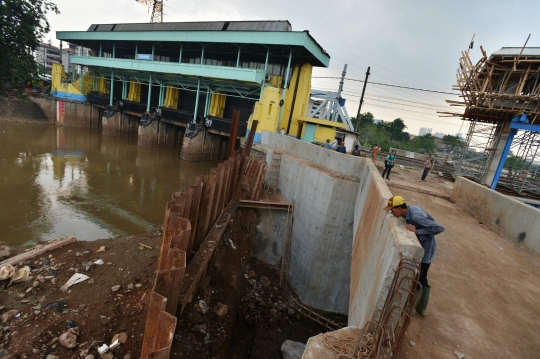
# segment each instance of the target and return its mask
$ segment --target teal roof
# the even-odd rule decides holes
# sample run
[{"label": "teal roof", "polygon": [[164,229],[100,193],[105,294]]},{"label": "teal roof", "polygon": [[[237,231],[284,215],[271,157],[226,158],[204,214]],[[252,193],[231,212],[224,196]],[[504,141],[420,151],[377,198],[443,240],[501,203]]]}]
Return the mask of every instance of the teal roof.
[{"label": "teal roof", "polygon": [[111,31],[60,31],[56,33],[57,39],[89,47],[95,46],[99,47],[99,42],[103,41],[144,42],[159,43],[157,42],[194,43],[257,44],[267,46],[281,46],[293,49],[293,56],[298,56],[315,66],[328,67],[330,59],[328,54],[307,31],[300,32],[286,31],[243,31],[239,30],[229,31],[203,30],[159,30],[133,31],[120,31],[114,30],[115,26],[111,26]]}]

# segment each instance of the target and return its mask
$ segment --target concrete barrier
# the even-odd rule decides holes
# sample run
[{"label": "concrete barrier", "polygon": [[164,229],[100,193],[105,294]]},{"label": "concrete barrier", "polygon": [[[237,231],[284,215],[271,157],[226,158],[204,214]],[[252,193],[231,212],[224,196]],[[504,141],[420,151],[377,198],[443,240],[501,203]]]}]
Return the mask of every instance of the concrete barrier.
[{"label": "concrete barrier", "polygon": [[[267,163],[271,163],[273,149],[277,148],[283,150],[278,187],[278,191],[289,201],[295,205],[293,234],[289,270],[289,283],[304,304],[328,311],[349,314],[349,325],[361,327],[381,310],[397,264],[403,255],[420,261],[423,250],[413,234],[405,230],[405,225],[381,209],[392,195],[373,163],[368,159],[341,154],[294,138],[263,131],[262,136],[262,145],[256,148],[266,154]],[[271,241],[267,223],[264,218],[262,224],[264,232],[256,239],[255,247],[260,250],[255,254],[257,258],[276,265],[282,246],[277,235]],[[260,243],[262,237],[268,243]]]},{"label": "concrete barrier", "polygon": [[459,176],[449,199],[481,222],[500,234],[523,245],[540,254],[540,210],[469,180]]},{"label": "concrete barrier", "polygon": [[365,323],[373,318],[378,318],[382,309],[397,266],[401,258],[406,257],[419,261],[423,255],[423,250],[414,234],[405,230],[405,224],[403,219],[398,219],[383,210],[392,194],[373,163],[369,160],[365,160],[365,165],[359,174],[360,186],[356,200],[354,219],[354,239],[352,245],[352,258],[351,281],[348,324],[362,328]]}]

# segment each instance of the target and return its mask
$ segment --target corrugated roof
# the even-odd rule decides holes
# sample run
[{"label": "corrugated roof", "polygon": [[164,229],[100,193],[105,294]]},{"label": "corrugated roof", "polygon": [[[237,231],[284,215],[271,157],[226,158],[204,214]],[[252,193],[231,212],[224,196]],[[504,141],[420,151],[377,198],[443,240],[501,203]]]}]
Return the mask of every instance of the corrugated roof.
[{"label": "corrugated roof", "polygon": [[292,27],[290,23],[286,21],[226,21],[204,22],[180,22],[158,23],[137,23],[115,24],[93,24],[86,30],[90,32],[131,31],[281,31],[292,31]]},{"label": "corrugated roof", "polygon": [[[522,47],[504,47],[499,50],[495,51],[491,56],[519,56],[520,52],[522,57],[540,57],[540,47],[525,47],[524,49]],[[522,54],[521,52],[522,50],[523,49],[523,50]]]}]

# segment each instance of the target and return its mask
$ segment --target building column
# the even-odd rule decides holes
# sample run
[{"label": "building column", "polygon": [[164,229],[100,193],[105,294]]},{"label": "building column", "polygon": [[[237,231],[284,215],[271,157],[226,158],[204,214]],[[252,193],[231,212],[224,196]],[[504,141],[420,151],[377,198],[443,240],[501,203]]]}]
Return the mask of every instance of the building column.
[{"label": "building column", "polygon": [[[491,186],[493,182],[496,175],[497,169],[502,159],[503,165],[506,158],[506,156],[503,157],[504,151],[509,139],[509,134],[505,133],[501,133],[495,152],[491,161],[489,167],[486,172],[484,183]],[[510,143],[512,140],[510,138]]]},{"label": "building column", "polygon": [[114,73],[115,72],[111,71],[111,78],[110,95],[110,106],[114,105],[113,104],[114,96]]},{"label": "building column", "polygon": [[179,63],[183,62],[182,61],[182,59],[183,45],[182,43],[180,47],[179,58]]},{"label": "building column", "polygon": [[128,79],[126,76],[123,80],[122,85],[123,86],[122,91],[122,99],[126,99],[127,95],[127,89]]},{"label": "building column", "polygon": [[485,183],[490,186],[491,189],[495,190],[507,157],[514,137],[517,131],[517,130],[511,128],[509,134],[502,133],[500,137],[495,154],[493,158],[489,169],[486,176]]},{"label": "building column", "polygon": [[147,111],[149,114],[150,110],[151,92],[152,86],[152,76],[150,75],[149,81],[148,85],[149,85],[147,101]]},{"label": "building column", "polygon": [[241,46],[239,46],[238,49],[237,61],[236,66],[237,68],[240,67],[240,62],[241,50]]},{"label": "building column", "polygon": [[197,114],[198,110],[199,97],[200,91],[200,76],[198,79],[197,88],[196,99],[194,112],[193,119],[193,123],[196,123]]},{"label": "building column", "polygon": [[[286,87],[287,85],[290,71],[290,67],[292,58],[292,50],[291,48],[285,77],[283,80],[283,84],[282,97],[281,101],[284,103],[287,89]],[[279,110],[279,114],[277,127],[275,132],[278,132],[281,124],[282,117],[283,105],[281,105]]]},{"label": "building column", "polygon": [[210,92],[211,91],[207,90],[206,95],[205,108],[204,117],[207,117],[209,108],[210,100],[209,102]]}]

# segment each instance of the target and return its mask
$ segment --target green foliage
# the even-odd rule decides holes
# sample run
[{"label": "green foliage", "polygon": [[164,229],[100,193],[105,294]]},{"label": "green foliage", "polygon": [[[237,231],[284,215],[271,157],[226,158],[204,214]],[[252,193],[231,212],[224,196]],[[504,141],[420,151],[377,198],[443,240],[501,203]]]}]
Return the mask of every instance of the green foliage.
[{"label": "green foliage", "polygon": [[411,140],[409,133],[403,131],[407,128],[403,120],[399,118],[389,122],[380,122],[374,125],[373,121],[374,115],[368,112],[360,115],[360,123],[358,128],[360,144],[367,147],[371,147],[376,144],[386,152],[392,147],[425,154],[431,154],[435,152],[437,148],[435,138],[430,134],[423,136],[419,136]]},{"label": "green foliage", "polygon": [[447,147],[451,152],[455,149],[459,148],[463,148],[465,147],[465,143],[460,137],[451,135],[445,135],[442,139],[442,141]]},{"label": "green foliage", "polygon": [[422,136],[418,136],[408,142],[404,149],[415,152],[426,154],[432,154],[436,151],[437,147],[435,137],[429,133]]},{"label": "green foliage", "polygon": [[357,126],[357,120],[355,117],[351,118],[351,121],[355,129],[358,129],[358,132],[360,132],[366,128],[373,125],[374,115],[369,112],[362,114],[360,114],[359,121],[359,126]]},{"label": "green foliage", "polygon": [[520,171],[530,167],[532,162],[527,161],[523,158],[521,157],[517,157],[513,155],[509,155],[506,159],[504,166],[506,168],[513,168],[511,169],[516,170]]},{"label": "green foliage", "polygon": [[49,23],[46,16],[48,12],[59,14],[57,7],[54,3],[46,0],[1,0],[0,5],[0,50],[0,80],[16,83],[19,82],[24,82],[37,75],[38,69],[37,65],[33,56],[33,52],[37,49],[44,34],[48,33],[50,29]]}]

